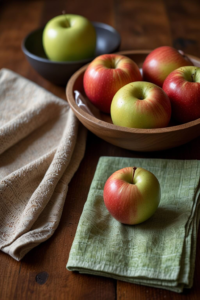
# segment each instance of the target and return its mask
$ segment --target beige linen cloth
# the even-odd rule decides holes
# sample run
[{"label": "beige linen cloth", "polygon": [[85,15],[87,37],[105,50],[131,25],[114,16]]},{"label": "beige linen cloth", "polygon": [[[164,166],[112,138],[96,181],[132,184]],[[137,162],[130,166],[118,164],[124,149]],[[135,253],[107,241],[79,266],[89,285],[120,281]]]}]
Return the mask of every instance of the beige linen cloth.
[{"label": "beige linen cloth", "polygon": [[22,259],[25,254],[40,243],[52,236],[59,223],[67,193],[69,182],[78,168],[81,161],[84,155],[86,139],[86,130],[78,121],[67,103],[33,83],[6,69],[0,70],[0,249],[17,260]]}]

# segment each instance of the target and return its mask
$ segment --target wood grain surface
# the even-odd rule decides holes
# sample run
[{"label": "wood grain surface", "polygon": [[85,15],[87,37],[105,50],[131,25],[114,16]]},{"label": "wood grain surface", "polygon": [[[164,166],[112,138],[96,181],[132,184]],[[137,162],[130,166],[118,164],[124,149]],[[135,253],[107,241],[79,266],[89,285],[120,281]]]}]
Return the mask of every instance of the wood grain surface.
[{"label": "wood grain surface", "polygon": [[[96,276],[83,275],[67,271],[65,267],[81,213],[86,199],[99,157],[104,156],[185,159],[200,159],[200,137],[183,146],[165,151],[145,153],[126,150],[110,144],[88,132],[86,152],[79,169],[71,181],[61,221],[59,226],[52,238],[29,252],[21,262],[17,262],[4,253],[0,252],[0,300],[11,299],[47,299],[126,300],[132,299],[141,300],[147,299],[152,300],[168,299],[172,300],[185,299],[193,300],[200,299],[200,233],[198,237],[196,263],[193,289],[178,294],[164,290],[131,284]],[[24,37],[32,30],[45,25],[48,20],[62,12],[80,14],[94,21],[104,22],[115,27],[122,37],[121,50],[151,49],[163,45],[171,45],[192,55],[200,57],[200,4],[199,0],[181,0],[177,1],[171,0],[94,0],[55,0],[4,1],[0,0],[0,68],[8,68],[33,81],[65,100],[65,88],[58,87],[48,82],[36,73],[27,62],[21,50],[21,43]]]}]

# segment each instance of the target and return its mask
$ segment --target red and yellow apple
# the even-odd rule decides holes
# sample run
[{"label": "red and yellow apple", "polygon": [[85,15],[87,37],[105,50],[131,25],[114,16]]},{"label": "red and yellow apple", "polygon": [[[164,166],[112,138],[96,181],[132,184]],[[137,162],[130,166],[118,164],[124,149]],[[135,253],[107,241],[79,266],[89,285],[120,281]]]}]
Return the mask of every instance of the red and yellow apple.
[{"label": "red and yellow apple", "polygon": [[176,70],[169,74],[165,80],[163,85],[163,89],[169,97],[172,105],[172,118],[180,123],[184,123],[200,118],[200,68],[193,66],[186,66],[188,67],[183,67]]},{"label": "red and yellow apple", "polygon": [[154,84],[146,82],[139,81],[137,82],[129,83],[123,87],[117,92],[113,98],[111,105],[111,117],[114,124],[120,126],[134,128],[157,128],[166,127],[170,121],[171,115],[171,104],[169,99],[165,92],[159,87]]},{"label": "red and yellow apple", "polygon": [[139,69],[135,62],[129,58],[121,55],[115,54],[106,54],[97,57],[90,63],[84,75],[83,82],[85,92],[89,100],[98,108],[102,111],[106,113],[110,113],[110,107],[113,97],[118,90],[125,85],[131,82],[137,81],[142,79]]},{"label": "red and yellow apple", "polygon": [[154,174],[142,168],[131,167],[127,167],[117,171],[110,176],[107,180],[104,187],[103,196],[105,205],[112,216],[117,220],[122,223],[131,225],[140,223],[147,220],[149,218],[154,214],[159,204],[161,195],[161,191],[159,182]]},{"label": "red and yellow apple", "polygon": [[186,56],[185,56],[183,52],[180,52],[173,48],[168,46],[163,46],[153,50],[146,58],[143,64],[143,79],[146,81],[151,82],[161,87],[162,87],[163,83],[165,79],[171,72],[180,67],[185,66],[190,66],[194,64],[189,60],[190,59]]}]

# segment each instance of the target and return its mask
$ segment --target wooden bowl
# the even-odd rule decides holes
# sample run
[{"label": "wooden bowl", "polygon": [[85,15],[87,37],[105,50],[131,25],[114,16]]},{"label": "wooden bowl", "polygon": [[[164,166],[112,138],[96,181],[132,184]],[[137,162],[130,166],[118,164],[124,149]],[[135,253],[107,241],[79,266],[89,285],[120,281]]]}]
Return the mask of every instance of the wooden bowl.
[{"label": "wooden bowl", "polygon": [[[123,148],[136,151],[157,151],[179,146],[188,142],[200,135],[200,119],[180,125],[170,126],[164,128],[154,129],[139,129],[122,127],[112,124],[111,117],[94,109],[93,112],[95,116],[93,116],[86,112],[75,103],[74,91],[77,90],[81,92],[85,96],[83,88],[83,76],[88,64],[79,70],[72,76],[67,85],[66,94],[68,102],[73,111],[82,124],[89,130],[99,137],[110,143]],[[119,52],[119,54],[126,55],[132,59],[141,67],[144,60],[150,51],[146,50],[139,50],[135,51],[127,51]],[[200,67],[200,59],[189,55],[188,56],[196,66]]]}]

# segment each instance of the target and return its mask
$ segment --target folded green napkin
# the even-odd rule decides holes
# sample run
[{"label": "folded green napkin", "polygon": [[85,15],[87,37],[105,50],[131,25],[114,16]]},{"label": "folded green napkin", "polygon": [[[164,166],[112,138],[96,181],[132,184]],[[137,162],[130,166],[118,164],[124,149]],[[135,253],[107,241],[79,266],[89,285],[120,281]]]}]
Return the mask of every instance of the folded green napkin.
[{"label": "folded green napkin", "polygon": [[[77,271],[84,273],[109,277],[128,282],[167,289],[177,292],[182,292],[184,288],[192,288],[196,250],[197,232],[199,219],[200,169],[200,161],[194,160],[137,159],[129,158],[101,157],[96,170],[77,230],[76,235],[70,253],[67,265],[67,269],[71,271]],[[133,166],[145,168],[156,175],[161,185],[161,202],[156,212],[150,219],[143,223],[131,226],[122,224],[115,220],[109,213],[104,205],[103,196],[103,190],[105,182],[110,175],[117,170],[129,166]]]}]

